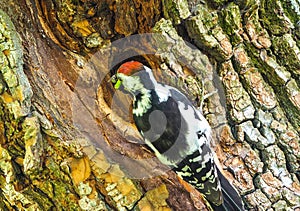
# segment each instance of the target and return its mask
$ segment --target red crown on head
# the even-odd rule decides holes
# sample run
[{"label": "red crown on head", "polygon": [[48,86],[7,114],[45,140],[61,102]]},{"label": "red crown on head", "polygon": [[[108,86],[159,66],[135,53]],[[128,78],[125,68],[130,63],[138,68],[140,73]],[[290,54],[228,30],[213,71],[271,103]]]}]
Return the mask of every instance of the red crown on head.
[{"label": "red crown on head", "polygon": [[125,62],[125,63],[121,65],[117,71],[119,73],[121,73],[129,76],[134,74],[135,73],[144,69],[144,67],[142,63],[135,61],[128,61],[130,62]]}]

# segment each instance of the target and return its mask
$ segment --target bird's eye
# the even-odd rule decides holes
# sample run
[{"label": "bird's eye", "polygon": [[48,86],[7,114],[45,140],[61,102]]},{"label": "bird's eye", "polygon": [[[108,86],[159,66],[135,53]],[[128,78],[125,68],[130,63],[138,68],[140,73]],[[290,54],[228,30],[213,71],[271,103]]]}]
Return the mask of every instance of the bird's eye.
[{"label": "bird's eye", "polygon": [[118,78],[116,77],[118,76],[114,75],[108,80],[114,84],[117,83]]}]

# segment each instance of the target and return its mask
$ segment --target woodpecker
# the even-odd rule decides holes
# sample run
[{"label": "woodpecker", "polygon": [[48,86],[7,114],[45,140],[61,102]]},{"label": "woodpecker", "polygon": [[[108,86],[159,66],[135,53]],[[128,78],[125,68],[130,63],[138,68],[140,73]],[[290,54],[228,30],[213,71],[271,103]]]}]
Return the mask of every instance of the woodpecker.
[{"label": "woodpecker", "polygon": [[177,89],[173,87],[156,82],[151,69],[139,62],[135,61],[130,61],[122,64],[118,69],[115,75],[111,78],[115,88],[123,91],[132,95],[133,99],[133,107],[132,112],[134,121],[138,130],[143,137],[146,145],[152,150],[160,162],[172,168],[177,174],[181,178],[197,189],[207,199],[214,210],[244,210],[242,201],[238,194],[216,167],[210,143],[212,130],[207,121],[199,110],[195,108],[188,98]]}]

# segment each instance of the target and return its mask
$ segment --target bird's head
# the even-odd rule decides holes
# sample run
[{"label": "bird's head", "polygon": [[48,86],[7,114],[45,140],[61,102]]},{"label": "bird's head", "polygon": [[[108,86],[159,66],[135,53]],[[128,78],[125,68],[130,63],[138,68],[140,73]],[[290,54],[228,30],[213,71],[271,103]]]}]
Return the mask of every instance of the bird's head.
[{"label": "bird's head", "polygon": [[126,62],[119,67],[116,74],[112,76],[111,80],[114,85],[115,90],[120,88],[120,87],[124,88],[127,92],[133,93],[137,92],[144,88],[144,84],[142,80],[143,74],[144,73],[148,72],[148,75],[150,69],[145,67],[142,63],[135,61],[128,61],[130,62]]},{"label": "bird's head", "polygon": [[134,103],[133,109],[133,113],[137,116],[141,116],[151,108],[151,90],[153,90],[157,82],[155,80],[151,69],[145,66],[141,63],[136,61],[129,61],[131,62],[126,62],[119,67],[116,74],[112,76],[111,80],[114,85],[115,89],[119,89],[121,86],[121,91],[129,92],[133,97]]}]

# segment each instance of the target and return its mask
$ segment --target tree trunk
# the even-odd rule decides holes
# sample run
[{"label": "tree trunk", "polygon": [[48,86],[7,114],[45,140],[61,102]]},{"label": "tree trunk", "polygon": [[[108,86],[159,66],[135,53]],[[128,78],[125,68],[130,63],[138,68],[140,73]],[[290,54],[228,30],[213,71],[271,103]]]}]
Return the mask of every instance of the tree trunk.
[{"label": "tree trunk", "polygon": [[207,210],[207,205],[199,193],[182,181],[169,169],[160,163],[144,145],[134,126],[130,113],[130,98],[114,89],[109,79],[121,62],[133,59],[140,61],[152,68],[158,81],[177,87],[186,94],[198,106],[203,94],[219,90],[205,101],[203,111],[213,129],[213,146],[224,174],[238,190],[248,210],[292,210],[300,207],[300,147],[300,50],[300,2],[293,0],[230,1],[220,0],[209,1],[141,0],[124,1],[100,0],[1,0],[0,5],[0,108],[0,210],[197,210]]}]

